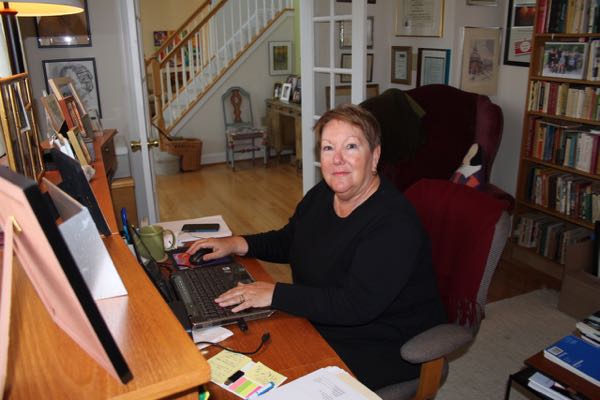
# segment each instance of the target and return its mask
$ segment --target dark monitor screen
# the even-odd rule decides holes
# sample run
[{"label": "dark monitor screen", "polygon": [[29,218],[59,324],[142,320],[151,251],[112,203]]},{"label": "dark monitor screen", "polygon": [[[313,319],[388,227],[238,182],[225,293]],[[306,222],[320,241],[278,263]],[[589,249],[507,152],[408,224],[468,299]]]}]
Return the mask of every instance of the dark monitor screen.
[{"label": "dark monitor screen", "polygon": [[98,230],[101,234],[107,236],[111,234],[110,230],[88,181],[87,180],[80,163],[54,147],[51,151],[52,157],[61,175],[62,183],[58,186],[84,206],[87,207]]},{"label": "dark monitor screen", "polygon": [[100,311],[68,246],[36,182],[5,167],[0,165],[0,224],[4,227],[14,219],[21,228],[21,232],[13,236],[14,251],[22,266],[54,321],[94,359],[109,372],[124,383],[132,379],[132,374]]}]

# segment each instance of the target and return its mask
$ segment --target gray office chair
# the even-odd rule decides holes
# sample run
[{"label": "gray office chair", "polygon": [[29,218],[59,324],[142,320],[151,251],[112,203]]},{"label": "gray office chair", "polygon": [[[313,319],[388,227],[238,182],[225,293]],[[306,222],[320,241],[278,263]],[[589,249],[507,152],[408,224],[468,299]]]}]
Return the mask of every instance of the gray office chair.
[{"label": "gray office chair", "polygon": [[415,208],[431,240],[433,262],[439,291],[450,322],[436,326],[416,336],[404,344],[399,351],[406,361],[421,365],[420,377],[411,381],[401,382],[379,389],[376,393],[385,400],[433,399],[448,372],[447,356],[469,344],[475,337],[484,314],[488,288],[509,234],[510,220],[508,212],[509,202],[499,200],[490,195],[467,186],[444,180],[422,179],[407,189],[405,195]]},{"label": "gray office chair", "polygon": [[255,152],[264,149],[264,164],[267,165],[268,153],[268,147],[267,134],[265,130],[254,127],[251,102],[249,93],[240,87],[230,87],[222,96],[223,109],[225,126],[226,148],[226,154],[227,162],[235,172],[235,155],[239,153],[244,153],[251,152],[254,165]]}]

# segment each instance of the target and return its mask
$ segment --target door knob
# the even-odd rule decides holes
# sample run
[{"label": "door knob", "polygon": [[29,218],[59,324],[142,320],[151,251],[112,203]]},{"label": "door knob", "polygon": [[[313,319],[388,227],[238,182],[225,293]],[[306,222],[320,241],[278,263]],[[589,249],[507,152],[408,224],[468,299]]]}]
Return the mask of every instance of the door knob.
[{"label": "door knob", "polygon": [[[136,152],[140,150],[141,150],[141,144],[140,140],[130,141],[130,145],[132,152]],[[150,148],[159,146],[159,141],[160,140],[156,139],[147,142],[148,147]]]}]

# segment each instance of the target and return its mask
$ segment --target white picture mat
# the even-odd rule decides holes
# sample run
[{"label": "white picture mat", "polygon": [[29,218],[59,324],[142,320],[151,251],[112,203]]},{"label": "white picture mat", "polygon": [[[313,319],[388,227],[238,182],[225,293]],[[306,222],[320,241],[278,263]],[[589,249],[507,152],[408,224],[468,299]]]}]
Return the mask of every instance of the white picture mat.
[{"label": "white picture mat", "polygon": [[88,209],[80,204],[78,202],[49,181],[43,177],[44,183],[63,221],[58,227],[95,301],[103,299],[126,295],[127,291],[104,244]]}]

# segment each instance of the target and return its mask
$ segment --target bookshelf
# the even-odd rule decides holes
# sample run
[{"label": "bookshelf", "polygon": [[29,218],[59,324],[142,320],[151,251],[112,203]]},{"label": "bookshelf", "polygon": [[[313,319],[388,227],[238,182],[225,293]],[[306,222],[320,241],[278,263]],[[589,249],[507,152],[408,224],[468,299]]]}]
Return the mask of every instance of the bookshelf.
[{"label": "bookshelf", "polygon": [[559,279],[563,278],[567,249],[575,244],[588,240],[592,237],[595,221],[600,219],[600,159],[597,154],[600,146],[600,11],[595,0],[538,0],[534,31],[521,147],[511,250],[511,257]]}]

